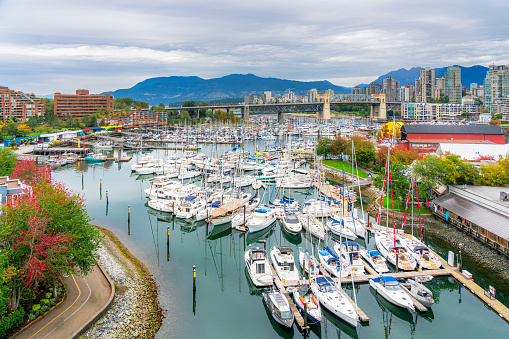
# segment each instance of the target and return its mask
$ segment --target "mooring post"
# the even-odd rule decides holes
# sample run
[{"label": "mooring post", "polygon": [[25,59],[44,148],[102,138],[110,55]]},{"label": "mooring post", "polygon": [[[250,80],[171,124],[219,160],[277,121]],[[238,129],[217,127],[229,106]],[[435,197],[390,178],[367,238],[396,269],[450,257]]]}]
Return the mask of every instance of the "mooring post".
[{"label": "mooring post", "polygon": [[170,228],[171,227],[167,226],[167,261],[169,261],[170,255]]},{"label": "mooring post", "polygon": [[196,265],[193,265],[193,292],[196,292]]},{"label": "mooring post", "polygon": [[130,204],[128,207],[128,235],[130,235]]},{"label": "mooring post", "polygon": [[109,203],[109,194],[107,190],[106,192],[106,198],[107,206]]}]

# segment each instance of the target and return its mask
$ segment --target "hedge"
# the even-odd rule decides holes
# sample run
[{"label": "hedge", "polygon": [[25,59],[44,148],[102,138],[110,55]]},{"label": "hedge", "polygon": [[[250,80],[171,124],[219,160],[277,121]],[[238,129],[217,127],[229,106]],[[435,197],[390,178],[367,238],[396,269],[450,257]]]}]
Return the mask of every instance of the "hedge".
[{"label": "hedge", "polygon": [[22,323],[25,312],[23,308],[22,307],[18,307],[18,309],[14,312],[7,315],[1,318],[0,319],[0,338],[6,337],[5,336],[7,331],[13,328],[19,327]]}]

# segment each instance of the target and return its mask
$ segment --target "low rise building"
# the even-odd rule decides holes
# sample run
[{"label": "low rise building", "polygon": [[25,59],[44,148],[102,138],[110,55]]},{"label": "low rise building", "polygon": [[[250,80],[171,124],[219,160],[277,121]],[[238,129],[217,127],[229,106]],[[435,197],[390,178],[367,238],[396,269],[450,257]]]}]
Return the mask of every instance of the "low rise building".
[{"label": "low rise building", "polygon": [[481,113],[482,105],[476,104],[468,104],[436,103],[427,103],[423,102],[413,103],[401,103],[401,114],[403,119],[418,121],[442,120],[460,117],[462,114],[467,113],[477,114]]},{"label": "low rise building", "polygon": [[19,121],[25,122],[30,118],[36,116],[44,116],[45,112],[45,100],[37,99],[34,94],[26,94],[22,92],[17,92],[6,87],[0,87],[0,117],[3,122],[7,122],[13,118],[15,118]]},{"label": "low rise building", "polygon": [[132,128],[151,127],[167,125],[168,113],[165,111],[137,110],[136,111],[124,112],[120,112],[120,116],[109,116],[105,118],[106,125],[114,126],[118,125],[122,125],[123,128]]}]

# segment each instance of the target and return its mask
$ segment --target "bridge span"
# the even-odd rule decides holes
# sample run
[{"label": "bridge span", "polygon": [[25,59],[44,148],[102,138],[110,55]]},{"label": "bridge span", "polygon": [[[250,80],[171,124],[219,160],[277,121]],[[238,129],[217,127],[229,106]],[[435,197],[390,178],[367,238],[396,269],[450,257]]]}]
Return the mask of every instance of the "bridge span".
[{"label": "bridge span", "polygon": [[262,104],[255,104],[249,105],[243,104],[232,104],[204,106],[186,107],[170,107],[166,110],[172,110],[181,111],[185,110],[189,111],[206,110],[226,110],[228,113],[231,110],[240,110],[242,119],[248,122],[250,114],[256,115],[263,114],[278,114],[278,122],[284,123],[283,113],[298,113],[302,112],[309,113],[316,113],[319,121],[330,120],[330,105],[371,105],[370,118],[374,120],[386,120],[387,103],[385,101],[385,94],[374,95],[373,100],[367,101],[338,101],[330,102],[327,96],[323,101],[308,103],[284,103]]}]

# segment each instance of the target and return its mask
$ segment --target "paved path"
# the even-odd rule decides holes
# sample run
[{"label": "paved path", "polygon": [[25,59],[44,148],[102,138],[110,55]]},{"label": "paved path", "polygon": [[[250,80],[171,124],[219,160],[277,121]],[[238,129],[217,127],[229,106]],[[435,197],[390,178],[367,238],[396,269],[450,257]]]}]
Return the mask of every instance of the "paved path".
[{"label": "paved path", "polygon": [[14,339],[41,339],[45,338],[58,339],[71,338],[73,333],[84,326],[107,302],[110,296],[111,290],[110,284],[99,268],[96,265],[93,270],[87,276],[73,275],[63,278],[67,287],[67,299],[62,303],[44,316],[12,337]]}]

